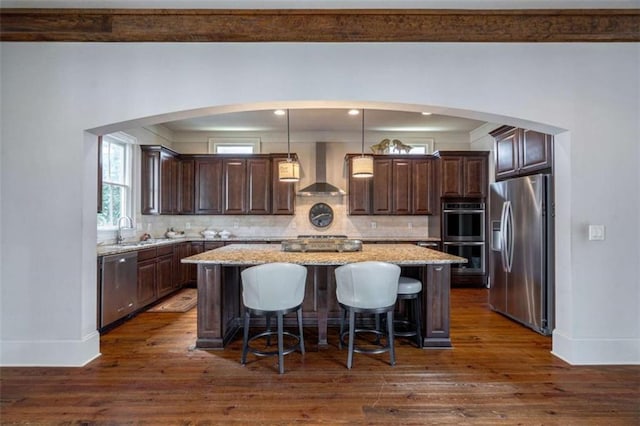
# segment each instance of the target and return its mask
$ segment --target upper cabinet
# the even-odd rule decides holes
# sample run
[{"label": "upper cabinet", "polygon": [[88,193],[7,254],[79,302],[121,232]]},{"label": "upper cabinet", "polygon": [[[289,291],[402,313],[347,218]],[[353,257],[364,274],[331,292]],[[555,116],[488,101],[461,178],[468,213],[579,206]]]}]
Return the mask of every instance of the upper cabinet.
[{"label": "upper cabinet", "polygon": [[295,206],[294,183],[279,182],[277,172],[277,163],[287,157],[282,154],[261,154],[238,156],[206,154],[196,155],[180,155],[161,146],[141,146],[142,152],[141,175],[141,192],[142,214],[203,214],[208,215],[231,214],[294,214]]},{"label": "upper cabinet", "polygon": [[488,151],[439,151],[434,154],[440,157],[440,177],[441,187],[440,195],[444,198],[485,198],[487,193],[488,179]]},{"label": "upper cabinet", "polygon": [[380,155],[374,156],[374,174],[372,178],[351,178],[351,163],[350,159],[354,155],[348,155],[349,173],[349,215],[428,215],[433,213],[434,197],[434,158],[430,156],[398,156]]},{"label": "upper cabinet", "polygon": [[510,126],[503,126],[490,133],[495,139],[495,173],[496,181],[512,177],[526,175],[544,171],[551,171],[553,159],[553,136],[531,130],[515,128]]}]

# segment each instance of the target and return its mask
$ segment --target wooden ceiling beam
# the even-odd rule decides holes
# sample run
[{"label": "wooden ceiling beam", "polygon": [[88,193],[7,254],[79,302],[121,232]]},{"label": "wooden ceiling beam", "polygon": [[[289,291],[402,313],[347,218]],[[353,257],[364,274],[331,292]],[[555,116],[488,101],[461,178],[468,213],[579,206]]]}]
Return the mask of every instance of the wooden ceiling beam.
[{"label": "wooden ceiling beam", "polygon": [[467,10],[403,9],[312,9],[301,10],[295,9],[226,10],[200,9],[16,9],[0,8],[0,41],[23,42],[44,41],[67,42],[636,42],[640,41],[640,9]]}]

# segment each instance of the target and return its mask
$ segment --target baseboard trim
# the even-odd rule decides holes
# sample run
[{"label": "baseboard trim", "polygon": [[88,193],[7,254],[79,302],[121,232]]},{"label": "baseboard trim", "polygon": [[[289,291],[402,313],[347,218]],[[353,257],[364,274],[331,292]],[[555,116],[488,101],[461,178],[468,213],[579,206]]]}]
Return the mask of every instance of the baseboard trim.
[{"label": "baseboard trim", "polygon": [[100,334],[96,331],[79,340],[58,340],[36,341],[1,341],[0,366],[5,367],[82,367],[100,356]]},{"label": "baseboard trim", "polygon": [[553,335],[552,354],[557,357],[572,365],[640,365],[640,339],[581,339],[571,338],[560,331],[554,330]]}]

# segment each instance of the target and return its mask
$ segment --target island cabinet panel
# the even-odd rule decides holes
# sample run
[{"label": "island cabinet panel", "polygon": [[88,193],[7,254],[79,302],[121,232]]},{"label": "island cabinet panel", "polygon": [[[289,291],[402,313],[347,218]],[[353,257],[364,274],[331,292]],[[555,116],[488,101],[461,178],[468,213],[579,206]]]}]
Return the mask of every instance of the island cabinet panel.
[{"label": "island cabinet panel", "polygon": [[553,154],[553,136],[532,130],[516,128],[509,126],[503,126],[490,133],[495,139],[495,175],[497,180],[543,172],[552,172]]},{"label": "island cabinet panel", "polygon": [[178,163],[178,214],[195,214],[195,160],[183,158]]},{"label": "island cabinet panel", "polygon": [[[278,163],[288,160],[286,156],[276,156],[272,158],[272,167],[271,171],[272,179],[272,190],[271,213],[275,215],[293,215],[295,212],[295,183],[291,182],[283,182],[279,181]],[[293,154],[290,156],[297,161],[297,156]]]},{"label": "island cabinet panel", "polygon": [[196,158],[194,162],[195,186],[195,207],[194,209],[196,214],[206,214],[211,215],[222,214],[223,184],[223,175],[222,160],[219,158]]},{"label": "island cabinet panel", "polygon": [[450,335],[450,281],[451,269],[449,264],[441,264],[439,265],[429,265],[423,269],[423,277],[422,282],[426,284],[426,288],[422,288],[424,293],[422,311],[424,337],[424,345],[434,347],[442,346],[447,347],[451,346]]},{"label": "island cabinet panel", "polygon": [[446,198],[485,198],[487,194],[488,178],[488,151],[441,151],[434,154],[440,157],[440,167],[441,197]]}]

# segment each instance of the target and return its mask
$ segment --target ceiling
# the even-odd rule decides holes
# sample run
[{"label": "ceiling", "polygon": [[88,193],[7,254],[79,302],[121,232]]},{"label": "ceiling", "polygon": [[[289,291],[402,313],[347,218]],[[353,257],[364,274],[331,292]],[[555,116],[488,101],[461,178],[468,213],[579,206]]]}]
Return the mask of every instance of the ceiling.
[{"label": "ceiling", "polygon": [[[482,125],[483,121],[437,114],[425,115],[415,112],[367,109],[364,114],[365,118],[365,130],[385,132],[468,132]],[[287,130],[287,115],[276,115],[273,110],[259,110],[219,114],[173,121],[163,123],[164,126],[175,132],[203,131],[210,132],[280,132]],[[348,115],[348,109],[290,109],[290,132],[337,132],[360,131],[362,127],[362,115]]]}]

